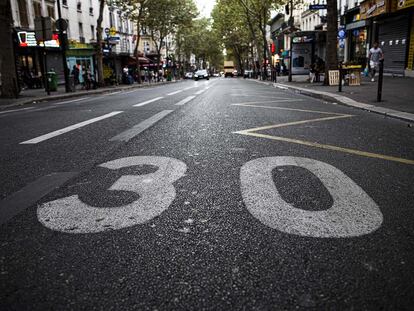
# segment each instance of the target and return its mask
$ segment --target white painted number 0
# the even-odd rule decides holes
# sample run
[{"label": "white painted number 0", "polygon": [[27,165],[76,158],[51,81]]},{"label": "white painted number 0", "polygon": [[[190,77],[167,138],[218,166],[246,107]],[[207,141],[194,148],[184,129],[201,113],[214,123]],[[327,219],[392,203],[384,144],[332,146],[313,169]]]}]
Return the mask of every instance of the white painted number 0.
[{"label": "white painted number 0", "polygon": [[[383,220],[382,214],[375,202],[354,182],[337,168],[322,162],[306,158],[290,157],[267,157],[253,160],[245,164],[241,170],[241,188],[244,201],[251,214],[264,224],[272,228],[291,234],[314,237],[350,237],[368,234],[379,228]],[[77,195],[71,196],[46,203],[40,206],[37,212],[39,221],[45,226],[54,230],[71,233],[93,233],[108,230],[116,230],[141,224],[159,215],[168,208],[175,198],[176,194],[175,189],[172,183],[182,177],[186,171],[186,165],[182,162],[172,158],[148,156],[139,156],[119,159],[105,163],[99,166],[113,170],[140,165],[151,165],[159,168],[155,173],[143,175],[126,175],[118,179],[108,190],[116,190],[131,191],[140,195],[139,199],[127,205],[121,207],[109,208],[92,207],[82,202]],[[333,198],[333,206],[327,210],[321,211],[308,211],[296,208],[282,199],[273,181],[272,170],[281,166],[296,166],[304,168],[316,175],[327,189]]]},{"label": "white painted number 0", "polygon": [[131,157],[122,158],[99,165],[112,170],[139,165],[150,165],[158,167],[157,171],[153,173],[144,175],[126,175],[119,178],[108,190],[116,190],[131,191],[140,195],[139,199],[127,205],[120,207],[109,208],[93,207],[82,202],[77,195],[67,197],[46,203],[39,207],[37,212],[39,221],[45,226],[54,230],[71,233],[93,233],[108,230],[116,230],[141,224],[159,215],[166,210],[175,198],[176,194],[175,189],[172,183],[182,177],[186,171],[186,165],[181,161],[172,158],[148,156]]},{"label": "white painted number 0", "polygon": [[[248,209],[252,215],[264,224],[272,228],[291,234],[314,237],[350,237],[368,234],[377,229],[381,226],[383,218],[382,214],[376,203],[352,180],[338,169],[325,163],[311,159],[294,157],[267,157],[253,160],[245,164],[241,170],[241,182],[243,199]],[[296,166],[304,168],[316,175],[327,189],[333,198],[333,206],[327,210],[321,211],[308,211],[296,208],[282,199],[273,181],[272,170],[282,166]]]}]

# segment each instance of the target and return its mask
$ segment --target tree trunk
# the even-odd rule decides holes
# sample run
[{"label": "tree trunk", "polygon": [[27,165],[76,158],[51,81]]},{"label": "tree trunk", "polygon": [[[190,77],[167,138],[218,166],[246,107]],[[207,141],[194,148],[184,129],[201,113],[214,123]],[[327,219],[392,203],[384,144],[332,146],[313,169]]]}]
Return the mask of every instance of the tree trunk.
[{"label": "tree trunk", "polygon": [[96,55],[97,65],[98,81],[98,85],[100,86],[104,86],[103,61],[102,40],[102,29],[103,13],[106,0],[100,0],[99,15],[97,21],[96,34],[97,32],[97,44]]},{"label": "tree trunk", "polygon": [[0,6],[0,29],[3,29],[0,32],[0,42],[2,42],[2,47],[0,50],[0,61],[1,83],[1,96],[8,98],[17,98],[20,90],[17,80],[15,57],[13,45],[12,34],[12,14],[11,10],[10,1],[2,1],[2,4]]},{"label": "tree trunk", "polygon": [[337,7],[337,0],[327,0],[327,37],[326,48],[325,71],[325,75],[324,84],[327,85],[329,84],[329,70],[335,70],[338,68],[337,45],[338,20]]},{"label": "tree trunk", "polygon": [[[134,53],[134,54],[136,58],[136,66],[138,79],[138,83],[140,84],[142,83],[141,79],[140,64],[138,52],[139,52],[138,49],[140,41],[141,36],[140,33],[140,23],[138,19],[137,24],[137,39],[135,48]],[[144,48],[145,50],[145,47]]]}]

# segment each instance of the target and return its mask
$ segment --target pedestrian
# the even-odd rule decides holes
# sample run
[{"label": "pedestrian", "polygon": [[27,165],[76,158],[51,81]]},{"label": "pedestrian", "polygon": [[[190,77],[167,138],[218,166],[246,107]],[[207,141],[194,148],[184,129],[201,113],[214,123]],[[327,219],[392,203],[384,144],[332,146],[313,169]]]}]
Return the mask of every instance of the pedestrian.
[{"label": "pedestrian", "polygon": [[371,70],[371,81],[373,82],[375,81],[375,77],[376,71],[377,71],[379,66],[379,62],[383,60],[384,59],[384,55],[382,50],[379,46],[378,42],[374,42],[373,46],[369,51],[369,62]]},{"label": "pedestrian", "polygon": [[74,79],[75,86],[76,85],[80,84],[79,83],[79,74],[80,72],[77,66],[75,65],[74,64],[71,74],[73,75]]}]

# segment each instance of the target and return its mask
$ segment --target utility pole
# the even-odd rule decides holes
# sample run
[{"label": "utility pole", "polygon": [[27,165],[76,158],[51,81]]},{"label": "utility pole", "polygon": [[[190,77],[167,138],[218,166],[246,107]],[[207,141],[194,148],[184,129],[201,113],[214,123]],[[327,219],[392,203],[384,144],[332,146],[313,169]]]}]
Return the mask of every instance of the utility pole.
[{"label": "utility pole", "polygon": [[68,69],[66,56],[67,42],[66,34],[63,32],[65,31],[67,27],[67,22],[62,19],[61,8],[60,0],[57,0],[58,16],[58,24],[57,22],[59,29],[59,38],[62,54],[62,61],[64,73],[65,86],[65,90],[67,93],[72,91],[69,83],[69,69]]}]

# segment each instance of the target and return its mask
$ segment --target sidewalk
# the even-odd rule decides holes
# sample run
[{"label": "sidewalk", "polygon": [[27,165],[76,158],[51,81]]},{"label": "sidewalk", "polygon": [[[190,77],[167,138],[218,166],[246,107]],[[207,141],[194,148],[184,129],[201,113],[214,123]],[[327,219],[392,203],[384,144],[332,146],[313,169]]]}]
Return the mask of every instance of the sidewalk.
[{"label": "sidewalk", "polygon": [[85,96],[97,94],[107,93],[138,88],[149,87],[157,86],[165,84],[174,83],[182,80],[174,80],[169,82],[165,81],[164,82],[135,84],[129,85],[117,85],[88,90],[82,90],[79,85],[75,92],[66,93],[64,86],[59,86],[57,91],[53,92],[48,96],[44,89],[30,89],[22,90],[17,99],[0,98],[0,110],[16,106],[30,104],[38,102],[48,101],[55,100]]},{"label": "sidewalk", "polygon": [[363,76],[361,86],[342,86],[342,92],[338,92],[338,86],[325,86],[320,83],[311,83],[307,82],[308,76],[292,76],[293,81],[289,83],[287,76],[277,77],[277,83],[273,84],[276,87],[285,87],[298,91],[303,94],[346,105],[405,120],[410,122],[414,122],[414,78],[384,76],[382,96],[382,101],[377,103],[377,89],[378,85],[377,81],[371,82],[369,78]]}]

